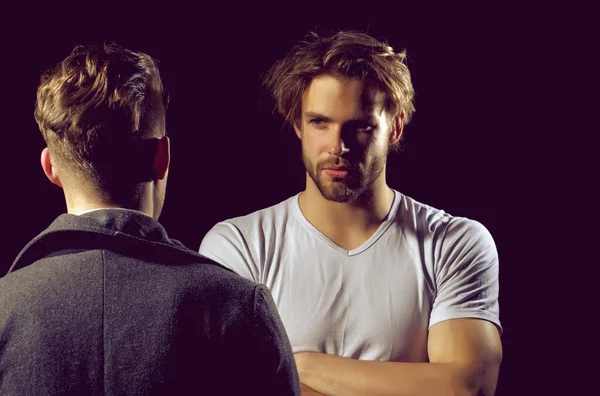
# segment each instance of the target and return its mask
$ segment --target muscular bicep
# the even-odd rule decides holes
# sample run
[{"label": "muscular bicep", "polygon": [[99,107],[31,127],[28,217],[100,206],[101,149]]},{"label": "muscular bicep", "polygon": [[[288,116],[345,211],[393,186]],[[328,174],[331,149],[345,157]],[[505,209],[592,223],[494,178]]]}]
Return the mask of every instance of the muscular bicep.
[{"label": "muscular bicep", "polygon": [[479,223],[465,219],[458,219],[451,224],[446,233],[439,258],[435,268],[435,277],[436,293],[430,317],[430,326],[451,319],[468,318],[479,319],[494,322],[501,332],[501,326],[499,318],[499,269],[498,254],[493,238],[487,229]]},{"label": "muscular bicep", "polygon": [[498,328],[492,323],[486,320],[465,318],[467,319],[453,319],[440,322],[432,326],[429,331],[428,346],[429,361],[433,363],[453,363],[460,366],[465,379],[470,382],[470,386],[481,388],[483,395],[492,395],[496,387],[499,369],[502,358],[502,347]]}]

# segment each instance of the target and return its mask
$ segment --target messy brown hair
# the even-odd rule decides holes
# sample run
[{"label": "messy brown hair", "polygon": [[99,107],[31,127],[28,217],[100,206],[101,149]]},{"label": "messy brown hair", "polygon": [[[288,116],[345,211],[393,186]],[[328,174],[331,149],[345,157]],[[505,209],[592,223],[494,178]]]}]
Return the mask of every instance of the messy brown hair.
[{"label": "messy brown hair", "polygon": [[[93,46],[76,46],[68,57],[42,75],[38,88],[34,116],[50,152],[52,160],[71,176],[79,176],[78,180],[92,181],[98,188],[108,184],[119,174],[127,174],[130,169],[122,169],[126,159],[134,157],[131,150],[133,143],[148,137],[157,137],[157,123],[163,122],[166,95],[163,88],[156,61],[147,54],[126,49],[115,43]],[[156,103],[154,89],[163,95],[163,103]]]},{"label": "messy brown hair", "polygon": [[351,31],[340,31],[324,38],[313,32],[309,33],[304,40],[297,43],[284,58],[275,63],[263,79],[264,85],[270,92],[275,102],[277,111],[291,124],[297,127],[300,123],[302,98],[305,91],[315,77],[326,74],[351,79],[369,79],[377,83],[386,95],[386,110],[391,121],[404,114],[403,124],[408,124],[415,109],[413,103],[414,91],[409,70],[406,64],[406,51],[395,53],[391,47],[364,33]]}]

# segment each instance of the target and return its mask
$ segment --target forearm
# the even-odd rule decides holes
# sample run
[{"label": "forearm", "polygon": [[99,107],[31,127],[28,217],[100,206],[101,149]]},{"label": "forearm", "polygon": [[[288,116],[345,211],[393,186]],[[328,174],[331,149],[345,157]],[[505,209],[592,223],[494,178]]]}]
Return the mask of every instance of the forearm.
[{"label": "forearm", "polygon": [[325,395],[363,396],[370,395],[477,395],[477,390],[473,383],[469,381],[470,373],[466,367],[455,364],[446,363],[409,363],[362,361],[324,354],[310,354],[309,358],[298,365],[301,382]]},{"label": "forearm", "polygon": [[301,394],[303,396],[323,396],[323,394],[318,392],[315,390],[302,383],[300,384]]}]

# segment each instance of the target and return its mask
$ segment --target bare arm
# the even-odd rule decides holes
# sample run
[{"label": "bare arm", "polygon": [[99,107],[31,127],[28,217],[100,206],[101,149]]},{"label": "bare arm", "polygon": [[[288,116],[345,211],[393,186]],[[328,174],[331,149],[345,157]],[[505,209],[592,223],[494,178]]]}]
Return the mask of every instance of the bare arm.
[{"label": "bare arm", "polygon": [[300,385],[301,395],[304,396],[323,396],[323,394],[318,392],[304,384],[301,383]]},{"label": "bare arm", "polygon": [[428,343],[429,363],[408,363],[363,361],[316,353],[300,353],[295,355],[301,383],[325,395],[458,395],[493,395],[495,391],[502,354],[501,341],[495,324],[477,319],[454,319],[441,322],[433,326],[430,330]]}]

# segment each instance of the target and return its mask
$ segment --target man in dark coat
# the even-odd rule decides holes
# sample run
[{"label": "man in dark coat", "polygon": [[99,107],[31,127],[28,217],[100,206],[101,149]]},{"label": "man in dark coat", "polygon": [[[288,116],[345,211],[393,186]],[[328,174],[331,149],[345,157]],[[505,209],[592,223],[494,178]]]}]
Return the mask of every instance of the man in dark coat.
[{"label": "man in dark coat", "polygon": [[41,156],[42,167],[49,180],[63,189],[68,213],[60,216],[21,251],[7,275],[0,279],[0,395],[236,395],[247,394],[300,395],[299,383],[291,347],[267,288],[246,280],[169,238],[158,220],[163,205],[170,158],[169,141],[165,131],[165,94],[155,61],[147,55],[112,44],[93,47],[78,47],[62,62],[43,76],[38,89],[35,116],[47,145]]}]

